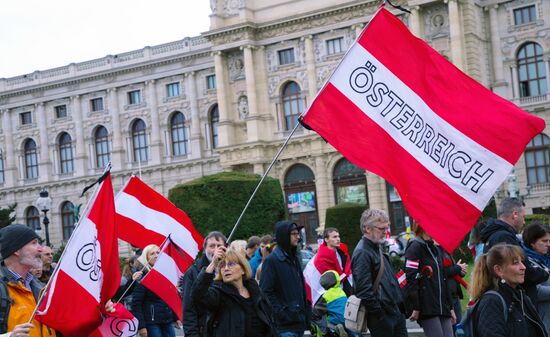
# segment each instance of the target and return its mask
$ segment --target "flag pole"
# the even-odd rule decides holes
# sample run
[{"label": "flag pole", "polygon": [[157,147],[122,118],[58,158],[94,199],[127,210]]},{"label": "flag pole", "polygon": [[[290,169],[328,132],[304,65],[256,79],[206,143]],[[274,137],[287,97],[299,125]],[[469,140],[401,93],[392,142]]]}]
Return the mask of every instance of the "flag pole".
[{"label": "flag pole", "polygon": [[[57,274],[64,256],[65,256],[66,250],[64,250],[61,255],[58,262],[55,267],[48,281],[44,287],[41,291],[35,307],[29,319],[28,323],[31,323],[44,299],[45,295],[49,289],[51,285],[52,280],[57,277]],[[92,197],[86,205],[83,214],[87,215],[89,209],[91,204],[95,201],[99,188],[100,184],[96,184],[96,188],[95,189]],[[106,173],[110,171],[111,167],[111,161],[106,166],[102,175],[97,181],[101,181],[102,182]],[[81,223],[81,220],[87,217],[82,215],[75,226],[75,230]],[[64,247],[68,247],[73,237],[72,233]],[[84,188],[83,195],[88,189]],[[88,188],[91,186],[86,187]]]},{"label": "flag pole", "polygon": [[241,220],[255,195],[259,189],[262,183],[284,149],[287,145],[290,139],[301,124],[298,121],[280,148],[261,178],[241,213],[227,239],[228,244],[229,243]]}]

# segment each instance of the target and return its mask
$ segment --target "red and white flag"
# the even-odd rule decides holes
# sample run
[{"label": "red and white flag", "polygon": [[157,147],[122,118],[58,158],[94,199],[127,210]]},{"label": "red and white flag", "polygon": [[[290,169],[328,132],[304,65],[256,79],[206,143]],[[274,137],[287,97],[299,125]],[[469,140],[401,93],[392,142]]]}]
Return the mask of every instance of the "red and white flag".
[{"label": "red and white flag", "polygon": [[447,251],[452,251],[471,228],[499,186],[504,181],[531,139],[545,128],[545,121],[522,110],[510,102],[496,95],[463,73],[423,41],[412,35],[401,21],[382,7],[367,26],[358,40],[348,52],[303,118],[303,122],[325,139],[354,164],[383,177],[396,188],[411,216]]},{"label": "red and white flag", "polygon": [[193,225],[191,219],[181,210],[164,197],[143,182],[138,177],[133,176],[122,190],[115,197],[116,219],[119,229],[119,238],[133,245],[143,249],[150,244],[161,246],[169,235],[176,245],[182,248],[185,257],[178,255],[173,257],[182,271],[187,270],[202,247],[203,243],[203,238]]},{"label": "red and white flag", "polygon": [[90,202],[90,206],[75,229],[64,251],[58,270],[52,277],[51,283],[36,314],[36,319],[49,327],[61,332],[65,337],[76,337],[87,336],[100,326],[103,320],[102,315],[106,302],[115,294],[120,282],[120,271],[119,266],[117,232],[115,224],[115,214],[113,190],[109,171],[104,176]]},{"label": "red and white flag", "polygon": [[400,286],[400,288],[402,288],[407,284],[406,275],[402,269],[400,269],[396,275],[396,277]]},{"label": "red and white flag", "polygon": [[159,256],[153,267],[145,276],[140,283],[153,292],[163,300],[174,312],[180,321],[182,320],[182,300],[178,293],[177,287],[178,281],[185,271],[179,268],[175,261],[184,252],[169,237],[163,247],[161,247]]},{"label": "red and white flag", "polygon": [[88,337],[134,337],[138,336],[138,331],[139,321],[120,303],[114,304],[115,312],[111,313],[107,313],[100,327]]}]

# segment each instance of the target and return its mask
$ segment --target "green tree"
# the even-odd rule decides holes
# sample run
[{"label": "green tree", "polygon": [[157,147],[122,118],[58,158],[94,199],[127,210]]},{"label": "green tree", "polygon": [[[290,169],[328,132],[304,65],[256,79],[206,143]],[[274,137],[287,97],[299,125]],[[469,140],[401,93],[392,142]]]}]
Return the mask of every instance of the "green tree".
[{"label": "green tree", "polygon": [[14,214],[12,217],[12,213],[14,213],[17,205],[17,203],[13,203],[15,204],[9,205],[5,208],[0,208],[0,228],[1,228],[5,227],[14,222],[16,218]]}]

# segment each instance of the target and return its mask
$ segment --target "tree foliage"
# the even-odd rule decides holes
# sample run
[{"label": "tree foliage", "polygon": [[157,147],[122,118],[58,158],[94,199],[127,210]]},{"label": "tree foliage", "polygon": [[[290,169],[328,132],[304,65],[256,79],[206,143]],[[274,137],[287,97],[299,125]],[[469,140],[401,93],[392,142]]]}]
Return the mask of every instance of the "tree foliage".
[{"label": "tree foliage", "polygon": [[15,211],[17,204],[18,203],[13,203],[15,204],[9,205],[5,208],[0,208],[0,228],[1,228],[5,227],[14,222],[16,218],[14,213],[13,215],[11,214],[15,212]]}]

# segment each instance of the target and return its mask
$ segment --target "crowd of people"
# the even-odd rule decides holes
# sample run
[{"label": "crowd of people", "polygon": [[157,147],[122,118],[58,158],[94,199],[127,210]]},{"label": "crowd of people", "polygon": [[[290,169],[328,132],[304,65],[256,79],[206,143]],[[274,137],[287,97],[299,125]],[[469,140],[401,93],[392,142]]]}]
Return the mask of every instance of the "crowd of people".
[{"label": "crowd of people", "polygon": [[[359,225],[362,236],[351,253],[341,239],[337,228],[326,228],[314,258],[316,269],[320,276],[316,286],[304,281],[304,266],[301,257],[301,225],[291,221],[279,221],[274,228],[274,235],[253,236],[246,241],[237,239],[229,244],[222,233],[213,230],[205,237],[203,251],[181,278],[178,286],[183,304],[183,321],[160,297],[139,282],[155,265],[160,252],[157,245],[148,245],[138,255],[127,258],[122,269],[120,288],[113,300],[120,301],[132,312],[139,322],[138,333],[141,337],[175,337],[175,326],[183,328],[186,337],[234,336],[239,337],[301,337],[307,329],[315,336],[345,337],[361,335],[346,328],[344,312],[348,298],[353,295],[360,300],[366,311],[367,326],[371,336],[408,336],[406,320],[418,322],[427,337],[451,337],[466,329],[471,336],[494,337],[518,336],[547,337],[550,330],[550,229],[546,226],[535,223],[525,227],[525,208],[519,199],[507,198],[500,205],[497,218],[475,226],[475,262],[468,286],[465,280],[469,266],[442,249],[418,223],[413,224],[414,237],[408,242],[404,257],[404,281],[398,281],[398,273],[384,248],[391,220],[383,210],[369,209],[363,212]],[[42,246],[36,233],[24,225],[10,225],[0,230],[0,337],[55,336],[56,332],[34,320],[27,324],[40,290],[48,281],[55,267],[51,248]],[[324,293],[312,304],[309,290],[315,286],[324,288]],[[470,306],[463,320],[461,301],[469,290]]]}]

